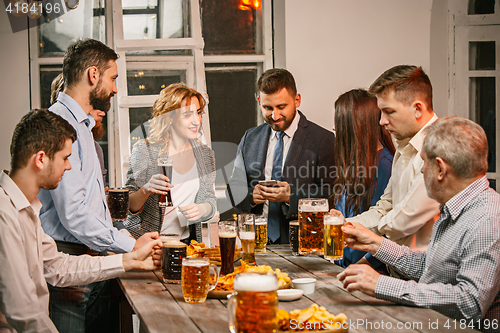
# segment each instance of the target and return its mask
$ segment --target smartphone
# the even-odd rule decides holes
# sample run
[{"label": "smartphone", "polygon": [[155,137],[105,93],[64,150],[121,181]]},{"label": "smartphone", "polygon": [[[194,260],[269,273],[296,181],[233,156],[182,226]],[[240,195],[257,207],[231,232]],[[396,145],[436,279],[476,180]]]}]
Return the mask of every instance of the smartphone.
[{"label": "smartphone", "polygon": [[277,180],[262,180],[258,182],[260,183],[258,184],[265,186],[272,187],[277,186]]}]

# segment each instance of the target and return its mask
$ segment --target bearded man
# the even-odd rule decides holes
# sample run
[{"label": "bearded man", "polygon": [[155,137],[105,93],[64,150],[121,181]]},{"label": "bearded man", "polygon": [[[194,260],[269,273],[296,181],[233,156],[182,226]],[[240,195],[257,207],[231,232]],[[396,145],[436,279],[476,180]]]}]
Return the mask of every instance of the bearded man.
[{"label": "bearded man", "polygon": [[[68,47],[63,62],[64,91],[58,94],[56,103],[48,109],[66,119],[77,131],[77,139],[72,145],[72,153],[69,159],[73,169],[67,171],[56,189],[48,190],[41,190],[38,196],[43,206],[40,212],[41,223],[45,232],[55,240],[59,251],[75,255],[88,254],[103,255],[108,252],[121,253],[131,252],[151,240],[159,237],[157,233],[146,234],[137,240],[113,227],[105,196],[105,186],[91,131],[95,124],[95,118],[88,115],[94,110],[108,111],[110,107],[110,100],[117,92],[115,81],[118,75],[116,60],[118,56],[113,50],[101,42],[93,39],[85,39],[76,42]],[[60,332],[109,332],[109,280],[75,287],[60,288],[49,285],[50,296],[49,313],[52,320]]]}]

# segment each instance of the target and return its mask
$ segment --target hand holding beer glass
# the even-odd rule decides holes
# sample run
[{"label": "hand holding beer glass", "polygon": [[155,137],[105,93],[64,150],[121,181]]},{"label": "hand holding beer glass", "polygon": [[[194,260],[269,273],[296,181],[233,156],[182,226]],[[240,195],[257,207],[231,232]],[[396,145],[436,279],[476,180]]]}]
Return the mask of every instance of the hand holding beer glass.
[{"label": "hand holding beer glass", "polygon": [[342,214],[331,212],[333,213],[324,213],[324,257],[331,260],[341,260],[343,256],[344,244],[344,234],[341,227],[345,224],[345,220]]},{"label": "hand holding beer glass", "polygon": [[[209,291],[213,290],[217,284],[219,276],[214,264],[210,264],[209,258],[183,258],[182,263],[182,291],[185,302],[190,303],[201,303],[205,302]],[[210,268],[213,268],[215,277],[213,286],[210,283]]]},{"label": "hand holding beer glass", "polygon": [[232,273],[234,270],[234,257],[236,238],[237,233],[236,230],[236,221],[219,221],[219,241],[221,256],[221,270],[220,274],[224,275]]},{"label": "hand holding beer glass", "polygon": [[232,333],[259,332],[277,332],[278,328],[278,298],[277,294],[278,286],[278,280],[275,274],[263,273],[240,273],[235,276],[234,285],[235,292],[229,298],[228,306],[229,318],[229,328]]},{"label": "hand holding beer glass", "polygon": [[[159,173],[165,176],[169,179],[169,182],[173,181],[172,180],[172,170],[173,166],[172,159],[167,156],[169,155],[158,158],[158,168]],[[162,207],[172,207],[173,203],[171,198],[171,194],[170,189],[165,195],[163,194],[160,195],[159,206]]]},{"label": "hand holding beer glass", "polygon": [[240,239],[242,248],[242,261],[246,264],[252,266],[256,264],[255,255],[255,218],[254,214],[239,214],[238,217],[238,235]]},{"label": "hand holding beer glass", "polygon": [[324,213],[328,212],[328,203],[327,199],[312,199],[309,198],[305,199],[299,199],[298,207],[299,223],[299,253],[302,255],[323,255],[324,251],[323,247],[324,229],[323,217]]},{"label": "hand holding beer glass", "polygon": [[264,215],[258,215],[256,216],[255,217],[255,252],[258,253],[265,253],[266,251],[266,247],[268,239],[267,232],[267,217]]},{"label": "hand holding beer glass", "polygon": [[129,190],[126,188],[114,188],[108,190],[107,197],[107,202],[109,211],[113,222],[124,222],[127,218],[129,210]]}]

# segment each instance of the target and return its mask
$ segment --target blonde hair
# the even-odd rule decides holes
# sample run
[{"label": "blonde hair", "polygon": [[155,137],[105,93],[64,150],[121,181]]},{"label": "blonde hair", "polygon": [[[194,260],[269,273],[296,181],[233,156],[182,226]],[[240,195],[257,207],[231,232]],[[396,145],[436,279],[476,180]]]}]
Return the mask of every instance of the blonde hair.
[{"label": "blonde hair", "polygon": [[197,98],[201,109],[204,109],[206,102],[202,95],[198,92],[182,83],[176,83],[170,85],[162,90],[158,98],[153,105],[153,116],[150,127],[150,132],[146,140],[152,144],[163,144],[164,146],[159,155],[160,156],[169,151],[169,144],[171,137],[170,131],[172,123],[172,119],[175,114],[175,111],[181,108],[181,104],[185,100],[189,103],[192,97]]}]

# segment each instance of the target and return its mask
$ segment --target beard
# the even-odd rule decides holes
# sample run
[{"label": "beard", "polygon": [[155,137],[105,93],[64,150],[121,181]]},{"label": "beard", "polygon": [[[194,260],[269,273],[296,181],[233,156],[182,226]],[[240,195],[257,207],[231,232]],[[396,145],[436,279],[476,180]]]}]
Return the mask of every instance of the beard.
[{"label": "beard", "polygon": [[101,139],[104,135],[106,132],[106,131],[103,126],[101,121],[97,122],[96,122],[95,126],[91,129],[95,141],[97,141]]},{"label": "beard", "polygon": [[265,119],[266,123],[275,131],[283,132],[284,131],[289,128],[293,120],[293,117],[292,119],[288,119],[284,116],[283,116],[277,121],[282,121],[282,123],[278,125],[276,124],[272,117],[272,115],[271,115],[266,118]]},{"label": "beard", "polygon": [[100,110],[106,112],[110,109],[111,105],[110,99],[114,96],[114,93],[107,94],[101,89],[101,85],[100,82],[99,82],[95,89],[89,92],[89,101],[91,106],[96,110]]}]

